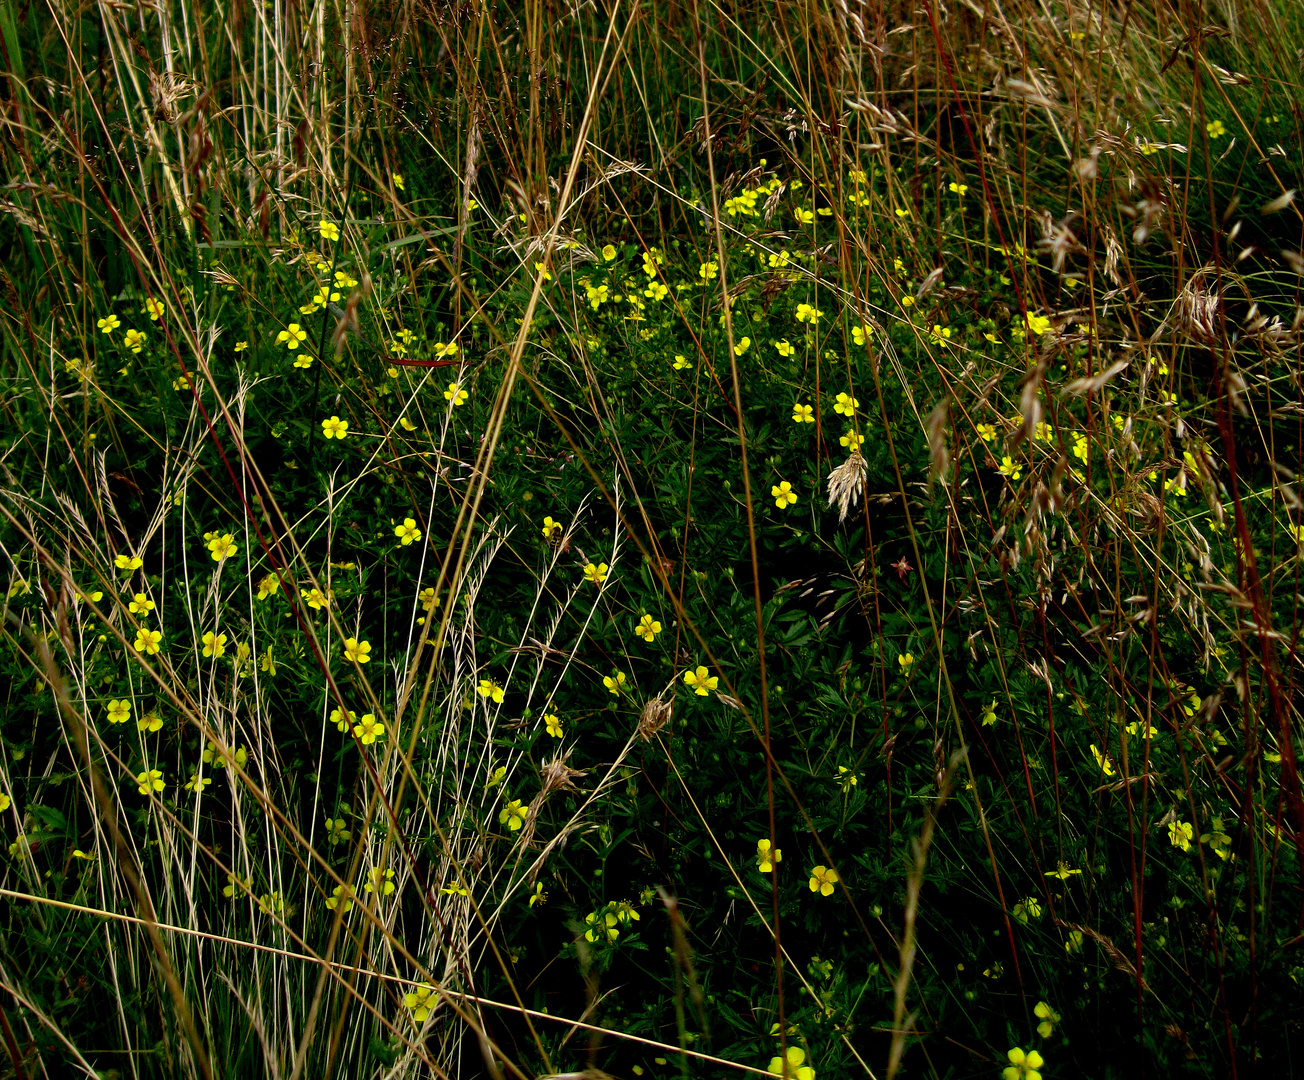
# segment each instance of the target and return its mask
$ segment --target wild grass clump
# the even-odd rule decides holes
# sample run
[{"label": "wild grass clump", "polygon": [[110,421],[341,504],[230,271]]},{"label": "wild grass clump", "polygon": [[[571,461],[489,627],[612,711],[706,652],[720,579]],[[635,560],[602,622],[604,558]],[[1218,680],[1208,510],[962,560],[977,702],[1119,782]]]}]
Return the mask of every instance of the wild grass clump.
[{"label": "wild grass clump", "polygon": [[3,638],[0,1036],[14,1076],[596,1075],[1291,1076],[1298,1042],[1304,801],[1298,771],[1301,382],[1300,24],[1293,10],[1268,7],[941,6],[412,4],[380,11],[269,3],[205,9],[142,5],[0,7],[3,72]]}]

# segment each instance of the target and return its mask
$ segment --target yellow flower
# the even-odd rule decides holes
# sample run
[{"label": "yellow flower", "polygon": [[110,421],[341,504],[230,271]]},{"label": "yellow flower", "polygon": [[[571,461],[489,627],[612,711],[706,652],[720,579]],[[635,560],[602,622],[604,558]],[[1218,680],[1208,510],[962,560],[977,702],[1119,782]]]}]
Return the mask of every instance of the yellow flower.
[{"label": "yellow flower", "polygon": [[195,773],[190,776],[185,785],[185,790],[193,792],[202,792],[212,784],[212,779],[202,776],[202,773]]},{"label": "yellow flower", "polygon": [[428,1017],[434,1006],[436,995],[434,988],[427,984],[415,986],[412,993],[406,994],[404,998],[404,1003],[413,1013],[413,1018],[416,1023],[423,1023]]},{"label": "yellow flower", "polygon": [[782,861],[782,851],[778,847],[771,849],[771,841],[765,838],[757,841],[757,854],[758,870],[763,873],[768,873],[772,872],[774,865]]},{"label": "yellow flower", "polygon": [[443,396],[455,406],[460,406],[468,400],[468,395],[467,391],[461,388],[459,383],[452,381],[444,392]]},{"label": "yellow flower", "polygon": [[138,729],[144,732],[156,732],[162,728],[164,722],[156,713],[152,712],[144,715],[138,720]]},{"label": "yellow flower", "polygon": [[322,218],[318,226],[320,234],[324,239],[334,242],[338,240],[340,235],[339,230],[337,225],[325,218]]},{"label": "yellow flower", "polygon": [[546,903],[548,895],[544,890],[542,882],[536,882],[534,891],[529,897],[528,905],[532,907]]},{"label": "yellow flower", "polygon": [[124,344],[134,353],[139,353],[142,349],[146,339],[142,333],[134,329],[129,329],[126,333]]},{"label": "yellow flower", "polygon": [[289,349],[294,350],[299,348],[302,342],[306,341],[308,335],[306,330],[302,329],[298,323],[291,323],[287,328],[279,333],[276,340],[276,344],[286,344]]},{"label": "yellow flower", "polygon": [[608,244],[603,247],[602,252],[603,259],[608,262],[613,261],[617,255],[617,251],[614,245]]},{"label": "yellow flower", "polygon": [[549,516],[546,516],[543,523],[542,532],[544,539],[551,543],[560,539],[563,529],[562,524]]},{"label": "yellow flower", "polygon": [[595,564],[591,562],[584,567],[584,573],[586,580],[600,586],[602,585],[606,578],[609,570],[608,564],[605,563]]},{"label": "yellow flower", "polygon": [[353,638],[347,638],[344,643],[344,654],[346,659],[362,664],[369,662],[371,646],[369,642],[365,641],[359,642]]},{"label": "yellow flower", "polygon": [[995,425],[988,423],[981,423],[977,425],[977,432],[980,438],[985,442],[990,442],[996,439],[997,433]]},{"label": "yellow flower", "polygon": [[996,702],[994,698],[985,708],[981,720],[982,726],[987,726],[994,725],[998,720],[995,710]]},{"label": "yellow flower", "polygon": [[949,191],[963,197],[967,192],[967,185],[953,181],[949,185]]},{"label": "yellow flower", "polygon": [[794,347],[785,339],[775,342],[776,349],[782,357],[791,357],[795,352]]},{"label": "yellow flower", "polygon": [[1045,421],[1038,421],[1034,429],[1033,437],[1035,441],[1049,444],[1054,442],[1054,430],[1052,425]]},{"label": "yellow flower", "polygon": [[898,655],[897,661],[904,675],[909,676],[915,659],[911,653],[908,652],[903,654]]},{"label": "yellow flower", "polygon": [[405,185],[404,180],[404,176],[401,174],[396,172],[391,174],[391,178],[395,188],[400,191],[404,190]]},{"label": "yellow flower", "polygon": [[694,670],[687,671],[684,676],[684,683],[693,688],[697,696],[708,696],[709,692],[717,689],[718,683],[718,677],[710,676],[708,668],[704,666],[699,666]]},{"label": "yellow flower", "polygon": [[796,314],[796,319],[800,322],[810,322],[813,326],[822,316],[822,312],[811,304],[801,303],[797,305]]},{"label": "yellow flower", "polygon": [[334,723],[339,731],[343,733],[347,731],[351,725],[355,716],[354,712],[350,710],[341,711],[338,707],[333,709],[330,715],[330,721]]},{"label": "yellow flower", "polygon": [[563,729],[562,724],[558,715],[554,713],[546,713],[544,717],[546,733],[553,738],[561,738],[563,735]]},{"label": "yellow flower", "polygon": [[1021,475],[1021,465],[1017,462],[1013,461],[1010,456],[1004,455],[998,470],[1010,480],[1017,481]]},{"label": "yellow flower", "polygon": [[683,370],[689,368],[692,366],[683,355],[676,355],[674,359],[673,366],[674,370]]},{"label": "yellow flower", "polygon": [[622,671],[616,670],[612,676],[604,676],[602,681],[605,688],[613,695],[619,695],[626,686],[626,676]]},{"label": "yellow flower", "polygon": [[790,1045],[786,1048],[785,1057],[773,1057],[766,1070],[773,1075],[782,1077],[786,1080],[815,1080],[815,1070],[809,1066],[804,1064],[806,1055],[804,1049],[798,1046]]},{"label": "yellow flower", "polygon": [[151,321],[157,321],[161,317],[165,310],[164,304],[160,301],[151,297],[147,297],[145,301],[145,306],[141,309],[141,313],[147,314]]},{"label": "yellow flower", "polygon": [[939,345],[944,343],[949,340],[952,335],[951,329],[934,323],[930,336],[932,342]]},{"label": "yellow flower", "polygon": [[751,342],[750,337],[744,336],[737,341],[733,350],[736,356],[741,356],[750,348]]},{"label": "yellow flower", "polygon": [[120,554],[115,557],[115,565],[117,569],[130,571],[138,569],[143,565],[143,560],[137,556],[129,556]]},{"label": "yellow flower", "polygon": [[1027,329],[1033,333],[1039,336],[1043,335],[1049,331],[1051,326],[1051,322],[1049,317],[1027,313],[1026,318]]},{"label": "yellow flower", "polygon": [[376,867],[371,869],[364,887],[367,893],[373,893],[378,892],[382,895],[392,895],[396,890],[396,885],[394,881],[395,873],[394,868],[384,868]]},{"label": "yellow flower", "polygon": [[837,768],[838,775],[836,779],[839,785],[841,791],[845,794],[849,793],[850,789],[858,785],[858,775],[846,766],[838,765]]},{"label": "yellow flower", "polygon": [[152,792],[162,792],[165,788],[161,770],[154,769],[141,772],[135,777],[139,793],[143,795],[148,795]]},{"label": "yellow flower", "polygon": [[644,613],[635,627],[635,633],[648,643],[652,642],[657,634],[661,632],[663,626],[649,614]]},{"label": "yellow flower", "polygon": [[0,790],[0,813],[8,810],[11,805],[11,801],[10,796],[6,793]]},{"label": "yellow flower", "polygon": [[1011,1064],[1004,1069],[1002,1073],[1003,1080],[1041,1080],[1041,1075],[1038,1070],[1045,1064],[1041,1054],[1035,1050],[1025,1052],[1022,1048],[1016,1047],[1008,1050],[1008,1058]]},{"label": "yellow flower", "polygon": [[1038,1035],[1042,1038],[1049,1038],[1052,1033],[1054,1025],[1060,1020],[1060,1016],[1044,1002],[1038,1002],[1034,1009],[1034,1014],[1041,1022],[1037,1027]]},{"label": "yellow flower", "polygon": [[135,593],[128,606],[131,613],[141,615],[147,615],[154,610],[155,606],[154,602],[141,593]]},{"label": "yellow flower", "polygon": [[528,816],[528,808],[522,805],[521,800],[512,800],[500,811],[499,818],[500,824],[506,825],[511,832],[519,831]]},{"label": "yellow flower", "polygon": [[807,404],[794,403],[792,418],[796,423],[814,423],[813,409],[811,405]]},{"label": "yellow flower", "polygon": [[849,431],[839,438],[840,445],[852,451],[858,451],[865,441],[866,437],[853,431]]},{"label": "yellow flower", "polygon": [[213,560],[219,562],[233,555],[238,551],[238,547],[235,543],[233,534],[226,533],[220,536],[214,536],[208,540],[207,546]]},{"label": "yellow flower", "polygon": [[800,224],[811,224],[814,220],[814,212],[804,207],[799,207],[794,210],[795,216]]},{"label": "yellow flower", "polygon": [[771,486],[771,494],[775,499],[777,508],[782,510],[797,501],[797,497],[791,486],[790,482],[785,480],[778,485]]},{"label": "yellow flower", "polygon": [[852,327],[852,334],[854,343],[858,346],[863,346],[867,344],[870,339],[871,333],[871,328],[863,325],[857,325]]},{"label": "yellow flower", "polygon": [[1219,138],[1224,134],[1226,130],[1221,120],[1214,120],[1206,124],[1206,131],[1209,137],[1214,139]]},{"label": "yellow flower", "polygon": [[160,631],[141,628],[137,630],[134,645],[135,651],[151,655],[157,655],[160,650],[160,643],[163,635]]},{"label": "yellow flower", "polygon": [[384,740],[385,730],[383,723],[375,718],[374,714],[366,713],[362,717],[357,725],[353,726],[353,734],[365,745],[369,745],[378,740]]},{"label": "yellow flower", "polygon": [[128,721],[132,708],[131,702],[125,699],[109,701],[107,706],[109,723],[120,724]]},{"label": "yellow flower", "polygon": [[208,631],[203,634],[202,639],[203,648],[202,652],[204,657],[219,658],[224,655],[228,635],[223,634],[219,635],[212,631]]},{"label": "yellow flower", "polygon": [[111,335],[116,328],[121,325],[120,321],[115,314],[111,314],[106,317],[97,320],[97,326],[103,333]]},{"label": "yellow flower", "polygon": [[333,890],[332,896],[326,899],[325,906],[331,910],[349,911],[353,905],[353,889],[351,885],[344,884],[336,886]]},{"label": "yellow flower", "polygon": [[316,610],[321,610],[329,606],[329,602],[333,595],[333,590],[330,591],[330,595],[325,595],[317,586],[309,590],[300,589],[300,595],[311,609]]},{"label": "yellow flower", "polygon": [[402,524],[395,526],[394,533],[399,540],[402,546],[407,546],[421,539],[422,533],[413,518],[407,517]]},{"label": "yellow flower", "polygon": [[1189,823],[1175,819],[1168,824],[1168,834],[1170,842],[1173,846],[1185,851],[1190,849],[1194,833],[1193,826]]},{"label": "yellow flower", "polygon": [[496,704],[501,704],[504,698],[504,689],[492,679],[485,678],[480,680],[476,690],[480,697],[492,700]]},{"label": "yellow flower", "polygon": [[1083,870],[1070,868],[1062,859],[1059,863],[1056,870],[1044,873],[1044,876],[1054,877],[1060,880],[1067,880],[1069,877],[1082,874]]},{"label": "yellow flower", "polygon": [[825,897],[833,894],[835,886],[840,880],[838,873],[833,869],[818,865],[812,869],[810,878],[808,883],[810,891],[819,893]]},{"label": "yellow flower", "polygon": [[849,417],[853,416],[855,411],[859,404],[858,400],[851,396],[845,393],[839,393],[836,398],[834,409],[835,413]]},{"label": "yellow flower", "polygon": [[715,278],[718,272],[718,263],[713,260],[699,265],[699,277],[703,282],[707,282]]},{"label": "yellow flower", "polygon": [[300,354],[295,357],[293,364],[294,368],[306,370],[312,367],[313,357],[307,354]]},{"label": "yellow flower", "polygon": [[348,434],[348,422],[333,414],[330,418],[321,421],[324,437],[328,440],[332,438],[343,440]]},{"label": "yellow flower", "polygon": [[1106,777],[1115,776],[1115,769],[1109,758],[1100,751],[1094,743],[1089,746],[1098,766]]},{"label": "yellow flower", "polygon": [[456,343],[449,343],[435,342],[432,348],[433,353],[436,358],[442,358],[458,354],[459,348]]}]

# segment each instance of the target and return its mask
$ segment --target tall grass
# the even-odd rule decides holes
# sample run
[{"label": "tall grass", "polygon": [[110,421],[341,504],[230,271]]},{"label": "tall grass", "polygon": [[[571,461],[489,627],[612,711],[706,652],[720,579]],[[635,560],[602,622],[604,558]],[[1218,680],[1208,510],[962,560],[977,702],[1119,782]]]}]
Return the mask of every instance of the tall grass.
[{"label": "tall grass", "polygon": [[0,715],[0,807],[6,828],[0,1034],[13,1075],[734,1075],[1293,1075],[1300,1036],[1303,805],[1297,762],[1301,407],[1300,20],[1289,5],[683,4],[71,5],[0,5],[5,177],[0,228],[5,708]]}]

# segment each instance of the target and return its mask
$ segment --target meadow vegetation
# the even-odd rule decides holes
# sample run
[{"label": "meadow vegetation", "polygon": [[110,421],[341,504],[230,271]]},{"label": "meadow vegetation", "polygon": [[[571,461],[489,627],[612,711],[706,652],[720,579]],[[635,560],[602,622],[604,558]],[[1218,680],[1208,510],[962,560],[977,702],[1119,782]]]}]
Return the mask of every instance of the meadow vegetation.
[{"label": "meadow vegetation", "polygon": [[1301,11],[1287,3],[947,3],[406,0],[393,4],[0,1],[0,293],[0,690],[0,1060],[5,1076],[476,1076],[1068,1077],[1298,1075],[1304,1035],[1304,806],[1299,775],[1302,378]]}]

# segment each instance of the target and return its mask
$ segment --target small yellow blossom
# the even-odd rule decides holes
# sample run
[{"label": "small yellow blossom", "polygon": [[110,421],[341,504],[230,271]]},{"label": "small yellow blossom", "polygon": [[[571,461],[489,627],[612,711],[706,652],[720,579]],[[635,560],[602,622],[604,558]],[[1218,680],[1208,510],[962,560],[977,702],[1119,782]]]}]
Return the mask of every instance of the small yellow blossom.
[{"label": "small yellow blossom", "polygon": [[528,816],[528,807],[523,806],[521,800],[510,800],[500,812],[499,817],[500,824],[506,825],[511,832],[519,831]]},{"label": "small yellow blossom", "polygon": [[483,698],[492,700],[496,704],[501,704],[504,697],[504,690],[495,680],[488,678],[481,679],[476,689],[477,693]]},{"label": "small yellow blossom", "polygon": [[785,481],[771,487],[771,494],[775,499],[776,507],[781,510],[797,501],[797,494],[792,490],[790,482]]},{"label": "small yellow blossom", "polygon": [[365,641],[360,642],[350,637],[344,641],[344,654],[346,659],[362,664],[369,662],[371,646],[369,642]]},{"label": "small yellow blossom", "polygon": [[287,328],[279,333],[276,339],[276,344],[286,344],[289,349],[293,350],[298,349],[307,338],[307,331],[301,328],[299,323],[291,323]]},{"label": "small yellow blossom", "polygon": [[808,884],[811,891],[826,896],[832,895],[835,890],[835,886],[840,880],[838,873],[833,869],[818,865],[812,869]]},{"label": "small yellow blossom", "polygon": [[590,582],[596,585],[601,586],[606,579],[609,569],[608,565],[604,562],[596,565],[590,561],[584,568],[585,579]]},{"label": "small yellow blossom", "polygon": [[348,435],[348,422],[333,414],[330,418],[321,421],[323,436],[328,440],[332,438],[342,440]]},{"label": "small yellow blossom", "polygon": [[635,633],[649,643],[653,641],[655,637],[662,629],[660,622],[654,619],[651,615],[644,613],[635,627]]},{"label": "small yellow blossom", "polygon": [[422,537],[422,533],[413,518],[408,517],[400,524],[395,526],[394,535],[399,539],[401,546],[408,546],[415,541],[419,541]]},{"label": "small yellow blossom", "polygon": [[767,839],[762,839],[757,841],[757,858],[758,870],[763,873],[768,873],[772,872],[774,865],[782,861],[782,851],[778,847],[771,849],[771,842]]},{"label": "small yellow blossom", "polygon": [[143,795],[148,795],[152,792],[162,792],[165,788],[165,783],[162,778],[162,771],[155,769],[140,772],[135,778],[139,793]]},{"label": "small yellow blossom", "polygon": [[157,655],[160,650],[160,645],[162,638],[162,633],[157,630],[152,630],[145,628],[137,629],[134,645],[135,651],[149,655]]},{"label": "small yellow blossom", "polygon": [[813,423],[815,419],[812,406],[808,404],[794,403],[792,418],[794,422],[801,423]]},{"label": "small yellow blossom", "polygon": [[718,682],[718,677],[710,676],[709,669],[704,666],[699,666],[694,670],[690,670],[685,673],[683,679],[686,685],[692,687],[697,696],[708,696],[709,692],[717,690]]}]

